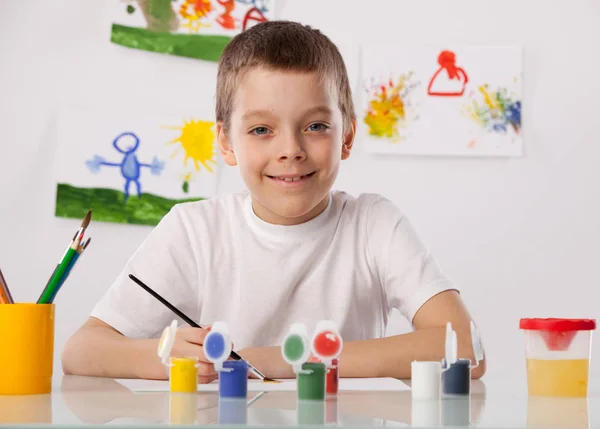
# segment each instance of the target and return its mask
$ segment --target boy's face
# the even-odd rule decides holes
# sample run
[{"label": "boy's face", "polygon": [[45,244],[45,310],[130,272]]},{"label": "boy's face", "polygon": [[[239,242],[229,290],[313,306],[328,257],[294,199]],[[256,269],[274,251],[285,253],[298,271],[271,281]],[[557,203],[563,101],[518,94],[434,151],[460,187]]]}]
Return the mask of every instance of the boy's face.
[{"label": "boy's face", "polygon": [[220,123],[217,128],[219,144],[224,160],[230,165],[238,165],[243,179],[251,192],[254,212],[268,223],[291,225],[308,221],[323,211],[327,204],[329,192],[338,174],[340,160],[347,159],[353,142],[355,123],[344,136],[342,115],[338,105],[337,95],[322,82],[316,72],[306,73],[255,68],[247,71],[237,87],[229,130],[226,135]]}]

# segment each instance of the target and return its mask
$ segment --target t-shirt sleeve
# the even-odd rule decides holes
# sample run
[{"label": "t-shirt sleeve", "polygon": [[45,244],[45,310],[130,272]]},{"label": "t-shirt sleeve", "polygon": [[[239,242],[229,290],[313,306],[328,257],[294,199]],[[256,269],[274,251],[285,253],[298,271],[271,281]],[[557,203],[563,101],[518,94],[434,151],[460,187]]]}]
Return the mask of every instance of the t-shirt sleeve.
[{"label": "t-shirt sleeve", "polygon": [[383,288],[389,310],[396,308],[411,322],[422,305],[439,293],[448,290],[459,290],[449,276],[443,272],[437,262],[419,238],[411,224],[398,207],[388,200],[378,196],[370,207],[367,224],[368,244],[369,252]]},{"label": "t-shirt sleeve", "polygon": [[199,298],[197,266],[195,262],[194,252],[180,210],[176,205],[150,233],[126,264],[122,271],[92,311],[91,316],[99,319],[110,325],[124,335],[133,338],[149,338],[157,336],[174,318],[181,322],[177,316],[150,294],[129,278],[129,273],[135,276],[192,319],[199,320]]}]

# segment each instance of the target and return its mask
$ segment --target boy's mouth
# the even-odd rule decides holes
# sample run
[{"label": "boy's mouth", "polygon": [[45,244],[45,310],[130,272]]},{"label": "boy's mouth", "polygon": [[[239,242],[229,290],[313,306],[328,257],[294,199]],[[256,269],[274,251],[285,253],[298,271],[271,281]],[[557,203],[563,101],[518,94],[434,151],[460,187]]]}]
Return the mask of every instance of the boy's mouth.
[{"label": "boy's mouth", "polygon": [[266,175],[271,179],[276,181],[287,182],[285,183],[299,182],[307,179],[314,175],[315,171],[312,172],[307,174],[301,175],[292,175],[288,174],[280,176],[276,176]]}]

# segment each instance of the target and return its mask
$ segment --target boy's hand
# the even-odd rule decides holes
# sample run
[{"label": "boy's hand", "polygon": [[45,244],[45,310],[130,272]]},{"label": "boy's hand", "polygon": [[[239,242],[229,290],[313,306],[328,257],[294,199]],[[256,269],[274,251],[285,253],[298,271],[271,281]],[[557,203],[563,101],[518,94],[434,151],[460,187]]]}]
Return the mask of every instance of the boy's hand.
[{"label": "boy's hand", "polygon": [[209,383],[217,378],[217,374],[212,363],[206,357],[203,348],[204,339],[209,332],[208,330],[200,328],[188,327],[180,327],[177,331],[171,354],[172,357],[198,357],[198,383]]}]

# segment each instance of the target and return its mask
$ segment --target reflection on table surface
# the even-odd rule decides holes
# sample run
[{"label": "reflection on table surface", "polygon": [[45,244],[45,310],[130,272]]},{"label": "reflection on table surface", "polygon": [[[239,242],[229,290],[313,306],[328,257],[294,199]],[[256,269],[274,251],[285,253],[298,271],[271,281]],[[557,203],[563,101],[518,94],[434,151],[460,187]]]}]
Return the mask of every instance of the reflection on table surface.
[{"label": "reflection on table surface", "polygon": [[466,397],[444,398],[438,401],[412,400],[410,391],[394,392],[341,392],[337,397],[323,402],[297,401],[296,392],[250,392],[247,400],[219,400],[217,392],[199,392],[195,394],[180,394],[165,392],[134,393],[114,380],[89,377],[64,376],[52,394],[28,396],[0,396],[0,424],[27,425],[39,424],[80,425],[216,425],[245,424],[251,426],[271,425],[282,426],[311,425],[332,425],[365,427],[378,426],[403,426],[426,427],[453,426],[540,428],[591,428],[588,409],[590,401],[600,402],[595,398],[572,399],[532,397],[520,395],[489,395],[484,380],[473,381],[471,395]]}]

